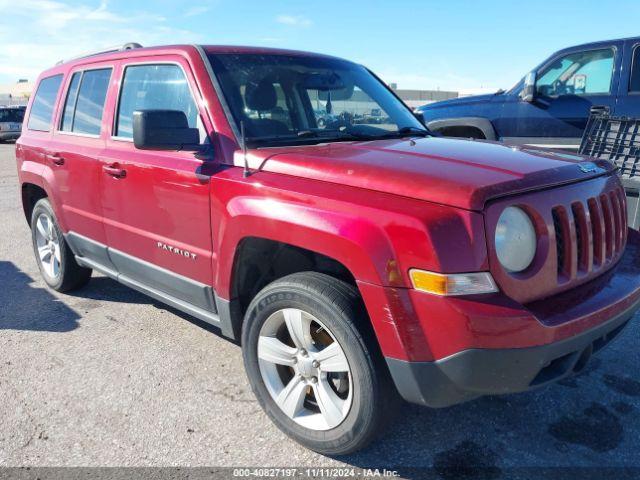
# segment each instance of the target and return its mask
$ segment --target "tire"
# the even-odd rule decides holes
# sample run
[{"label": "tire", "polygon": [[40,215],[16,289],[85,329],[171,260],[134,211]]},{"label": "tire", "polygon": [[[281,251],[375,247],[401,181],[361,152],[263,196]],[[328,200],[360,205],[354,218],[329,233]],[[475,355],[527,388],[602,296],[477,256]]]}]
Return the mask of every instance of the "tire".
[{"label": "tire", "polygon": [[[364,447],[373,439],[383,425],[383,418],[389,419],[397,396],[373,333],[357,290],[350,285],[327,275],[310,272],[289,275],[270,284],[257,294],[247,309],[242,336],[242,345],[245,368],[253,391],[261,406],[277,427],[290,437],[310,449],[323,454],[336,455],[351,453]],[[297,342],[292,335],[290,324],[304,325],[295,331],[309,333],[303,340],[303,334],[297,334]],[[325,352],[333,352],[343,352],[330,356]],[[309,366],[309,360],[318,359]],[[274,363],[273,351],[278,359]],[[304,343],[306,348],[297,348]]]},{"label": "tire", "polygon": [[93,270],[78,265],[73,254],[68,245],[59,226],[49,200],[44,198],[37,202],[32,211],[31,222],[32,240],[35,257],[42,276],[46,283],[53,289],[60,292],[67,292],[84,286],[90,279]]}]

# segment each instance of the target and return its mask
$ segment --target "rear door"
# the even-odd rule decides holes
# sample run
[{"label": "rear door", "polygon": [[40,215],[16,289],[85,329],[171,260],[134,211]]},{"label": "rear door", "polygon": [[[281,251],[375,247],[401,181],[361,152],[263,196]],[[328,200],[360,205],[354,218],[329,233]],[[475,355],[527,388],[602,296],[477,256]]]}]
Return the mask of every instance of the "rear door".
[{"label": "rear door", "polygon": [[[618,94],[618,103],[615,112],[616,116],[628,117],[636,119],[640,118],[640,40],[628,40],[625,46],[625,67],[621,71],[621,76]],[[627,196],[628,221],[630,226],[636,229],[640,227],[640,172],[631,173],[629,178],[623,178]],[[629,149],[619,142],[619,153],[623,156],[627,153],[633,155],[633,148]],[[636,134],[636,144],[640,139],[640,134]]]},{"label": "rear door", "polygon": [[625,43],[625,67],[621,71],[621,77],[618,92],[618,103],[615,110],[615,116],[625,116],[635,118],[640,118],[640,41],[636,40],[632,40]]},{"label": "rear door", "polygon": [[206,133],[210,126],[188,62],[180,56],[141,57],[121,62],[119,76],[120,87],[111,125],[111,135],[107,142],[107,150],[101,157],[103,180],[101,194],[107,240],[110,248],[110,257],[116,266],[122,282],[144,287],[148,293],[172,303],[185,302],[204,311],[215,311],[212,292],[212,250],[209,187],[209,176],[204,174],[211,162],[193,152],[159,151],[137,150],[133,143],[132,119],[134,111],[149,109],[182,110],[187,116],[190,126],[201,128],[201,142],[209,142]]},{"label": "rear door", "polygon": [[110,267],[105,247],[106,237],[102,222],[102,207],[99,192],[99,187],[102,180],[101,169],[98,159],[105,146],[105,140],[108,130],[104,124],[104,107],[113,71],[113,63],[100,63],[87,67],[78,67],[70,71],[65,80],[61,106],[55,119],[55,126],[46,154],[52,184],[59,197],[58,202],[62,209],[69,239],[76,252],[89,260],[97,261]]}]

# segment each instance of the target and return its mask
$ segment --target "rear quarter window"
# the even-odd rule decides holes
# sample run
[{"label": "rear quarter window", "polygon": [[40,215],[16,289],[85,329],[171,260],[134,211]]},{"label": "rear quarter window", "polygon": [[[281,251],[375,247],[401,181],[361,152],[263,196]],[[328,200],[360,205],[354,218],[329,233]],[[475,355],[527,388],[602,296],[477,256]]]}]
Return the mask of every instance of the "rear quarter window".
[{"label": "rear quarter window", "polygon": [[62,80],[62,74],[42,79],[37,89],[31,108],[27,126],[29,130],[44,131],[50,131],[55,104]]}]

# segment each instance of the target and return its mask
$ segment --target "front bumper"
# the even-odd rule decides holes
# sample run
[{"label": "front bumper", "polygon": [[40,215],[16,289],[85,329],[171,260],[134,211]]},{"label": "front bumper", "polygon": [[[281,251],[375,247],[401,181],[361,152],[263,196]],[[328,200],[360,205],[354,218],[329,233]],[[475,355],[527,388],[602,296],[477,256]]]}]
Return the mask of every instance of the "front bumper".
[{"label": "front bumper", "polygon": [[386,359],[393,379],[400,394],[407,401],[436,408],[449,406],[482,396],[520,392],[543,386],[578,372],[584,368],[592,354],[600,350],[620,333],[640,306],[639,301],[632,307],[598,327],[562,341],[536,347],[509,349],[469,349],[433,362],[411,362],[390,358]]},{"label": "front bumper", "polygon": [[[400,394],[408,401],[434,407],[444,407],[484,395],[521,392],[559,380],[583,368],[591,355],[604,347],[620,332],[640,307],[640,233],[630,230],[626,249],[617,265],[599,277],[572,290],[526,305],[517,304],[501,295],[469,297],[436,297],[409,290],[407,294],[410,301],[396,301],[389,310],[397,313],[403,305],[401,322],[395,322],[393,331],[388,321],[382,325],[388,329],[381,344],[390,372]],[[379,340],[383,328],[376,328]],[[402,293],[395,292],[398,299],[403,299]],[[389,343],[392,338],[398,339],[394,344]]]},{"label": "front bumper", "polygon": [[0,131],[0,141],[3,141],[16,140],[20,137],[21,133],[21,131]]}]

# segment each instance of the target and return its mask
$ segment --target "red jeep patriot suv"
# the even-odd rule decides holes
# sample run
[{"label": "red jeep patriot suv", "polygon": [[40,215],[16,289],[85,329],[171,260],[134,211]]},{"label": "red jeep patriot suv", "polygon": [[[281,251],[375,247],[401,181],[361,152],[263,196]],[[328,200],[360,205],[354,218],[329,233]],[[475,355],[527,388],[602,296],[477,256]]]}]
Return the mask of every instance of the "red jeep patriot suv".
[{"label": "red jeep patriot suv", "polygon": [[483,395],[525,391],[562,378],[579,370],[626,325],[640,304],[640,234],[626,229],[625,194],[611,164],[573,155],[501,146],[487,142],[433,137],[398,98],[367,68],[338,58],[301,52],[238,47],[178,46],[147,48],[133,44],[60,64],[40,75],[16,149],[24,212],[31,226],[34,251],[43,277],[54,290],[67,291],[83,286],[95,270],[220,328],[223,335],[241,341],[248,379],[261,406],[280,429],[309,448],[332,455],[358,450],[373,437],[398,392],[407,401],[441,408]]}]

